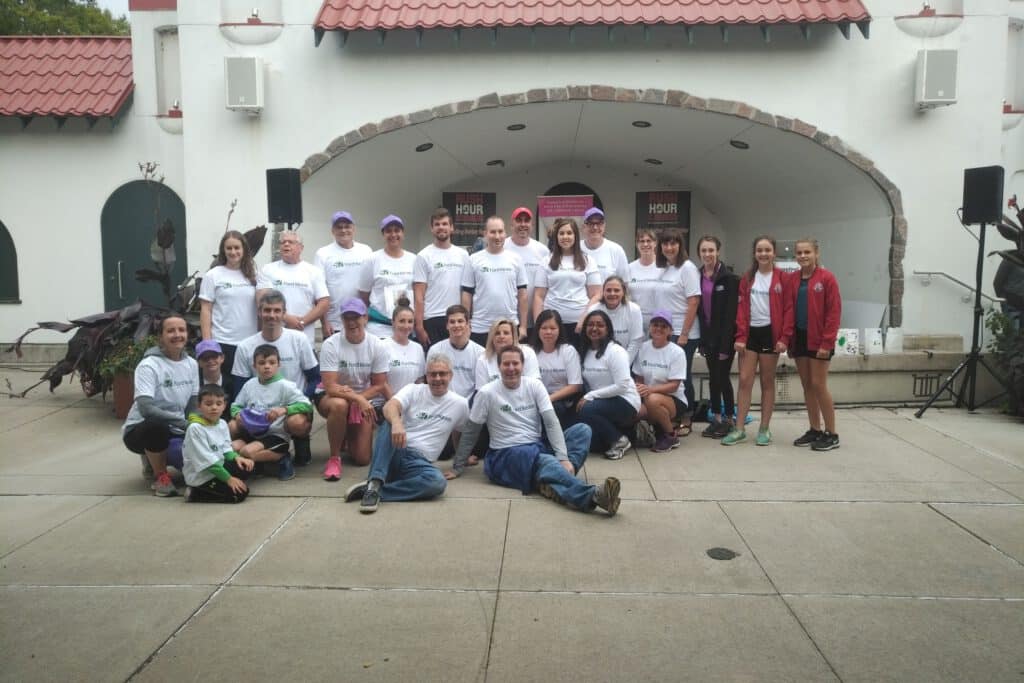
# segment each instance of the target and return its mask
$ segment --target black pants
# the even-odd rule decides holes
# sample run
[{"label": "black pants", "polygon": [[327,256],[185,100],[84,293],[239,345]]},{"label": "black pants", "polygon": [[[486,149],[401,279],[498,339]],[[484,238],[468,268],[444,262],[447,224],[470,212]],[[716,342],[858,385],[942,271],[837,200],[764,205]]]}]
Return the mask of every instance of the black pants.
[{"label": "black pants", "polygon": [[730,377],[733,356],[729,355],[726,359],[720,360],[717,353],[709,352],[705,357],[709,375],[709,396],[711,413],[718,414],[721,410],[723,419],[732,419],[735,407],[734,393]]},{"label": "black pants", "polygon": [[425,350],[434,344],[449,337],[446,325],[447,321],[446,315],[437,317],[425,319],[423,324],[426,331],[429,336],[429,344],[423,343],[423,340],[420,341]]},{"label": "black pants", "polygon": [[[191,486],[188,498],[188,502],[231,503],[240,503],[246,499],[248,492],[234,493],[226,482],[221,482],[215,478],[199,486]],[[243,480],[248,479],[249,473],[239,467],[234,460],[225,461],[224,467],[231,475]]]},{"label": "black pants", "polygon": [[470,333],[470,339],[481,346],[485,347],[488,334],[488,332],[482,333]]},{"label": "black pants", "polygon": [[169,424],[152,419],[147,419],[142,422],[131,427],[123,436],[123,443],[130,451],[142,455],[147,451],[157,453],[167,450],[171,436]]}]

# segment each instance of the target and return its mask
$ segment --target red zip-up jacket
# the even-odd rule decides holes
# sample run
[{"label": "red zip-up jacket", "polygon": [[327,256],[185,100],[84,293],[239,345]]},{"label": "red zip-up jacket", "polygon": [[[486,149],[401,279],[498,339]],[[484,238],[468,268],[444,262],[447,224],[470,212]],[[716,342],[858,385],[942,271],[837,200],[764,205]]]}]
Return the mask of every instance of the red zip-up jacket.
[{"label": "red zip-up jacket", "polygon": [[[808,281],[807,294],[807,348],[812,351],[820,349],[833,350],[837,339],[842,307],[839,287],[835,276],[823,267],[817,266]],[[784,291],[792,309],[794,322],[796,317],[796,302],[801,279],[801,271],[797,270],[788,276],[787,281],[784,285]],[[792,351],[792,338],[789,346]]]},{"label": "red zip-up jacket", "polygon": [[[793,302],[785,294],[785,274],[780,268],[773,268],[769,292],[769,303],[772,333],[772,343],[773,347],[781,340],[786,347],[792,339],[795,319]],[[745,345],[748,340],[751,313],[750,308],[750,290],[754,281],[745,274],[740,281],[736,325],[735,342]]]}]

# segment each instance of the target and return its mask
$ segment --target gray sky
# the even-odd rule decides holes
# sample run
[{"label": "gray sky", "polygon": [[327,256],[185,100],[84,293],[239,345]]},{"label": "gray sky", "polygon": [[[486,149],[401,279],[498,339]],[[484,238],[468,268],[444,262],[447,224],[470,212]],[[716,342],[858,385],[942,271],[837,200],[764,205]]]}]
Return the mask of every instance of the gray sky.
[{"label": "gray sky", "polygon": [[128,14],[128,0],[98,0],[97,4],[103,9],[109,9],[113,16],[117,17]]}]

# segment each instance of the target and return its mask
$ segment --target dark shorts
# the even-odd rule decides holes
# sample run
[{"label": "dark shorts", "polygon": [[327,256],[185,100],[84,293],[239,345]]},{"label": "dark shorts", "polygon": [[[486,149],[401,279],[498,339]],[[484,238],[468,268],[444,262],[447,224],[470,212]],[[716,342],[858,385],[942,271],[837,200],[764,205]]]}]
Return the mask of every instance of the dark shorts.
[{"label": "dark shorts", "polygon": [[793,358],[801,357],[805,357],[823,361],[830,361],[833,357],[835,353],[834,349],[830,351],[829,355],[827,359],[821,359],[817,357],[817,349],[807,349],[807,331],[797,328],[794,332],[794,339],[791,354]]},{"label": "dark shorts", "polygon": [[687,408],[686,404],[677,397],[673,395],[672,398],[676,413],[675,412],[676,417],[680,417],[687,414]]},{"label": "dark shorts", "polygon": [[761,327],[748,327],[748,337],[745,349],[761,354],[776,354],[772,340],[772,330],[770,325]]},{"label": "dark shorts", "polygon": [[275,435],[267,434],[257,437],[247,434],[244,429],[240,429],[238,438],[248,443],[258,441],[263,445],[264,449],[277,453],[283,454],[289,451],[289,440],[283,438]]}]

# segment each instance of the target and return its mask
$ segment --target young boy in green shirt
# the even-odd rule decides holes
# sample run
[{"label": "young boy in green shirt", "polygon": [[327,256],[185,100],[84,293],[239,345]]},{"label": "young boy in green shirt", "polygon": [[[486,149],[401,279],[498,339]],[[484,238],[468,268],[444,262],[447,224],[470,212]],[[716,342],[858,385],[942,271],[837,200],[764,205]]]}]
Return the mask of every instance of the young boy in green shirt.
[{"label": "young boy in green shirt", "polygon": [[190,414],[182,447],[183,455],[183,472],[187,486],[185,498],[186,502],[240,503],[247,497],[248,489],[244,481],[254,466],[253,461],[236,453],[233,449],[227,424],[220,419],[225,407],[226,399],[224,389],[218,385],[206,384],[198,392],[198,413]]}]

